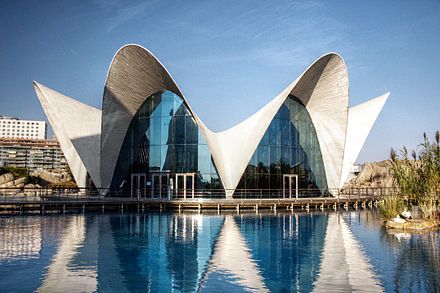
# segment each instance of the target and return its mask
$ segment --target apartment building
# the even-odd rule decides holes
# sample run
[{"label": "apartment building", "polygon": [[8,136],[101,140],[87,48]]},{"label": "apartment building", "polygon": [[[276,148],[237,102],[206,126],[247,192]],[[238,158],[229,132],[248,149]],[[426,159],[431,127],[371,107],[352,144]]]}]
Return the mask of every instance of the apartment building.
[{"label": "apartment building", "polygon": [[31,170],[42,169],[50,171],[67,169],[68,165],[63,153],[57,141],[53,140],[20,139],[14,138],[0,138],[0,166],[11,166],[27,168]]},{"label": "apartment building", "polygon": [[14,117],[10,117],[0,116],[0,138],[9,138],[32,139],[46,139],[47,135],[46,121],[22,120]]}]

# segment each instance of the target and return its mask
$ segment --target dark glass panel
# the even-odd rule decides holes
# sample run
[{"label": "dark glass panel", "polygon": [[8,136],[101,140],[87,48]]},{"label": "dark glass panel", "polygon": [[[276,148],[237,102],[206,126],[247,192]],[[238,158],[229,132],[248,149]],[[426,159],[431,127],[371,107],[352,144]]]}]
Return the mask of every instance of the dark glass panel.
[{"label": "dark glass panel", "polygon": [[280,108],[278,112],[276,113],[275,118],[276,119],[280,119],[290,121],[290,111],[286,103],[284,103]]},{"label": "dark glass panel", "polygon": [[259,189],[261,189],[265,190],[270,189],[269,180],[269,175],[267,174],[260,174],[259,177],[259,182],[258,180],[259,185]]},{"label": "dark glass panel", "polygon": [[290,133],[290,129],[289,125],[291,124],[289,120],[280,120],[280,129],[281,141],[281,145],[287,146],[291,145]]},{"label": "dark glass panel", "polygon": [[215,173],[211,173],[211,189],[221,189],[223,188],[220,180],[217,174]]},{"label": "dark glass panel", "polygon": [[185,144],[185,117],[180,116],[176,116],[172,119],[173,129],[173,139],[174,137],[173,143],[176,144]]},{"label": "dark glass panel", "polygon": [[269,151],[269,147],[267,146],[259,146],[257,149],[257,154],[259,170],[260,173],[266,173],[269,171],[268,169],[270,165]]},{"label": "dark glass panel", "polygon": [[161,147],[160,145],[154,146],[151,145],[150,147],[150,151],[149,156],[150,154],[149,166],[149,170],[152,171],[159,171],[161,166]]},{"label": "dark glass panel", "polygon": [[290,137],[289,135],[290,140],[290,144],[293,146],[295,146],[299,144],[299,134],[298,130],[294,124],[292,123],[290,123],[289,131],[290,133]]},{"label": "dark glass panel", "polygon": [[281,157],[280,151],[280,147],[275,145],[271,145],[270,148],[270,164],[276,164],[280,161]]},{"label": "dark glass panel", "polygon": [[211,174],[209,173],[203,173],[199,175],[200,180],[200,184],[201,184],[200,188],[203,189],[210,189],[211,187]]},{"label": "dark glass panel", "polygon": [[196,145],[191,145],[187,144],[186,146],[185,153],[185,169],[184,167],[185,172],[197,172],[198,163],[198,146]]},{"label": "dark glass panel", "polygon": [[186,139],[185,143],[188,144],[197,144],[198,142],[198,128],[195,122],[192,117],[188,116],[186,116],[185,119],[185,127],[186,131],[185,133]]},{"label": "dark glass panel", "polygon": [[167,158],[169,161],[170,157],[166,155],[168,155],[170,146],[166,145],[161,145],[160,147],[161,151],[161,155],[160,166],[161,166],[160,170],[163,171],[167,170],[167,168],[165,168],[166,162],[167,164]]},{"label": "dark glass panel", "polygon": [[186,172],[185,168],[186,166],[185,145],[176,145],[174,146],[175,150],[175,163],[176,173],[182,173]]},{"label": "dark glass panel", "polygon": [[291,147],[287,147],[283,146],[282,148],[281,146],[281,162],[282,162],[286,164],[290,164],[291,160]]},{"label": "dark glass panel", "polygon": [[269,127],[269,144],[272,145],[280,145],[281,141],[280,139],[281,135],[280,136],[279,121],[278,119],[274,119],[271,123]]}]

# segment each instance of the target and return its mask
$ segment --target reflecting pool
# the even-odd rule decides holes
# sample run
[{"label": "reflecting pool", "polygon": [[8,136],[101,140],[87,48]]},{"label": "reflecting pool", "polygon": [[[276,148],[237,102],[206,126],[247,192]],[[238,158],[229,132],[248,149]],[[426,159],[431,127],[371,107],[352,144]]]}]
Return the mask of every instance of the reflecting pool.
[{"label": "reflecting pool", "polygon": [[7,292],[172,292],[327,292],[368,291],[373,292],[388,291],[438,292],[440,288],[440,233],[434,232],[413,235],[402,233],[389,234],[385,231],[375,210],[363,210],[337,213],[333,212],[258,214],[218,214],[165,213],[87,214],[6,216],[0,217],[0,292]]}]

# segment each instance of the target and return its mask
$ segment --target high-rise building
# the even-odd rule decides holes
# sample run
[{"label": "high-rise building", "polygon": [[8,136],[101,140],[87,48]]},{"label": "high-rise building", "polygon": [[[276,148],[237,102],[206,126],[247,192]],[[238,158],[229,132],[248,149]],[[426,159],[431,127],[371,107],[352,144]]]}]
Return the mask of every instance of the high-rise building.
[{"label": "high-rise building", "polygon": [[22,120],[14,117],[10,117],[0,116],[0,138],[11,138],[34,139],[46,139],[47,135],[46,121]]}]

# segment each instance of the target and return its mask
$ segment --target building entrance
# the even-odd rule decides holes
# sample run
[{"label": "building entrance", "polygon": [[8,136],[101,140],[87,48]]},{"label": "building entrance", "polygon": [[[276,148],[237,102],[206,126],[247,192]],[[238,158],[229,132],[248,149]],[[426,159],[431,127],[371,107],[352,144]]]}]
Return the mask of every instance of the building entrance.
[{"label": "building entrance", "polygon": [[131,176],[131,197],[137,197],[139,200],[141,197],[145,198],[146,196],[146,174],[144,173],[132,173]]},{"label": "building entrance", "polygon": [[151,190],[151,197],[154,198],[167,199],[171,199],[172,189],[172,178],[170,181],[170,174],[168,173],[153,173],[152,175]]},{"label": "building entrance", "polygon": [[283,174],[283,198],[292,198],[294,195],[297,199],[298,197],[298,175],[288,174]]},{"label": "building entrance", "polygon": [[178,198],[182,198],[186,199],[188,197],[194,198],[195,180],[195,173],[177,173],[176,176],[176,189],[175,187],[176,193],[176,197]]}]

